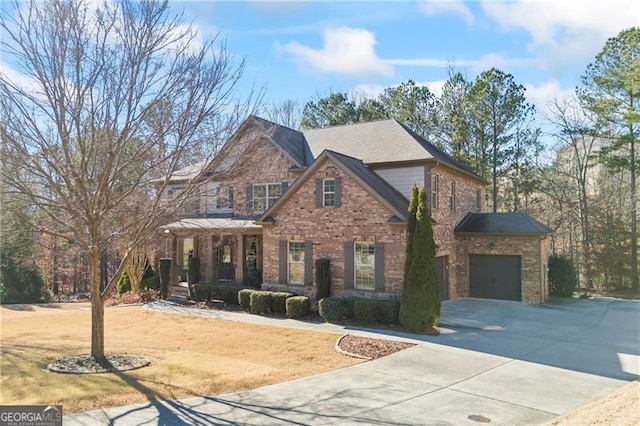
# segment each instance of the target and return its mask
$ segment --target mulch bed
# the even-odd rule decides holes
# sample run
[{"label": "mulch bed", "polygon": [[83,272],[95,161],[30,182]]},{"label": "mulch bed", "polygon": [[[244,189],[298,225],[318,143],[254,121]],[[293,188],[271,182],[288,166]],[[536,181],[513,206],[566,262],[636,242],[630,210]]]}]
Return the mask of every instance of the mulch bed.
[{"label": "mulch bed", "polygon": [[348,334],[341,337],[336,344],[336,349],[343,354],[369,360],[376,359],[415,346],[415,344],[404,342],[382,339],[363,337]]},{"label": "mulch bed", "polygon": [[134,355],[124,355],[120,354],[112,355],[106,355],[106,359],[100,361],[88,354],[81,354],[83,355],[70,356],[59,359],[46,366],[48,370],[53,372],[71,374],[86,374],[103,373],[132,370],[150,365],[150,361],[145,357]]}]

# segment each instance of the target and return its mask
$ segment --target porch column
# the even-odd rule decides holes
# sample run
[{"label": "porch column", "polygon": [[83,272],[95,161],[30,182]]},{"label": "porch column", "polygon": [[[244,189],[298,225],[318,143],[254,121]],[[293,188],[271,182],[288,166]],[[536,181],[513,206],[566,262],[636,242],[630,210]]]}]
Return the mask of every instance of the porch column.
[{"label": "porch column", "polygon": [[244,257],[245,253],[244,240],[242,233],[236,233],[237,246],[237,250],[238,250],[236,259],[237,259],[235,267],[235,272],[236,284],[244,284],[244,264],[245,260]]}]

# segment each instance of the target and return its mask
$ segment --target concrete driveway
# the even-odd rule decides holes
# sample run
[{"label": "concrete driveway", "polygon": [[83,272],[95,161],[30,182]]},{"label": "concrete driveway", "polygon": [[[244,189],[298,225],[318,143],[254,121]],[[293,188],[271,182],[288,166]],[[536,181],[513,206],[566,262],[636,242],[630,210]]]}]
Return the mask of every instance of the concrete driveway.
[{"label": "concrete driveway", "polygon": [[[318,375],[240,393],[105,409],[65,417],[64,425],[108,424],[125,425],[149,424],[282,425],[366,424],[381,425],[470,425],[489,422],[493,425],[540,424],[597,399],[638,378],[640,374],[640,303],[608,299],[586,300],[553,299],[544,305],[526,305],[514,302],[473,299],[462,299],[443,303],[440,337],[430,337],[357,328],[341,327],[348,333],[413,341],[420,344],[412,348],[381,359]],[[340,327],[329,324],[313,324],[251,316],[234,319],[327,331],[339,331]]]}]

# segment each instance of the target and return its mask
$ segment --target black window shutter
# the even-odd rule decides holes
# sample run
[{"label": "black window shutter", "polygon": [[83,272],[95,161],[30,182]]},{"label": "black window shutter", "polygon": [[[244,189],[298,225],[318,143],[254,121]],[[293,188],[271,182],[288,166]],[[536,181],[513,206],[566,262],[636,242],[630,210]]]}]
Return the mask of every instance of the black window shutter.
[{"label": "black window shutter", "polygon": [[284,194],[288,187],[288,182],[284,181],[282,182],[281,183],[281,194]]},{"label": "black window shutter", "polygon": [[320,208],[323,207],[323,179],[317,177],[316,182],[316,207]]},{"label": "black window shutter", "polygon": [[280,284],[286,284],[288,275],[288,247],[287,240],[279,240],[279,269],[278,280]]},{"label": "black window shutter", "polygon": [[304,251],[305,260],[304,271],[304,281],[305,285],[309,285],[313,284],[313,246],[311,240],[305,240]]},{"label": "black window shutter", "polygon": [[249,184],[251,185],[247,185],[246,190],[246,209],[247,213],[251,214],[253,211],[253,185]]},{"label": "black window shutter", "polygon": [[384,263],[385,259],[384,254],[384,243],[380,242],[376,242],[374,250],[375,272],[375,291],[384,291]]},{"label": "black window shutter", "polygon": [[354,286],[354,241],[346,241],[344,244],[344,289],[352,289]]},{"label": "black window shutter", "polygon": [[341,196],[342,188],[341,190],[342,182],[342,178],[338,176],[338,177],[335,178],[335,207],[341,207]]}]

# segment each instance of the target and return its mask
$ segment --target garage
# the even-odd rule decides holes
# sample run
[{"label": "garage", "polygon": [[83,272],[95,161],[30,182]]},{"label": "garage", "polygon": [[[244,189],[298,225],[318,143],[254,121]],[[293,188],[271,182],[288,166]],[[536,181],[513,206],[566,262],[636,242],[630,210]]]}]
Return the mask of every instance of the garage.
[{"label": "garage", "polygon": [[449,288],[448,265],[449,256],[440,256],[435,258],[435,262],[437,278],[439,285],[440,299],[441,301],[449,299]]},{"label": "garage", "polygon": [[469,255],[469,297],[521,301],[521,257],[508,255]]}]

